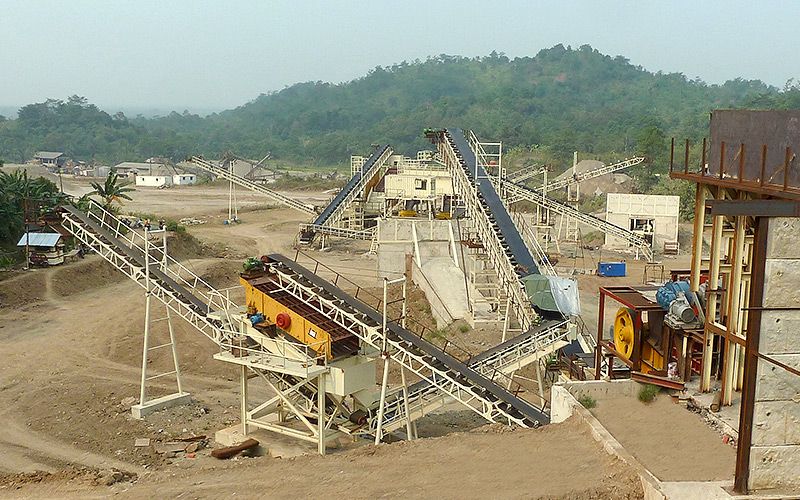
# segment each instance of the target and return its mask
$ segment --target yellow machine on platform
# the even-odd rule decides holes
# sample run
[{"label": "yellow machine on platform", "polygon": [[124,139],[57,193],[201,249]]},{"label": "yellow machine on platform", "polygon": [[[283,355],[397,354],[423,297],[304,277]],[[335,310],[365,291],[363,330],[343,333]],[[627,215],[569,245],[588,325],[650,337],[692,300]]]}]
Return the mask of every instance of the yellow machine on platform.
[{"label": "yellow machine on platform", "polygon": [[266,293],[256,288],[259,284],[258,279],[250,281],[241,276],[240,281],[245,290],[246,303],[249,310],[253,310],[263,314],[268,325],[275,325],[299,341],[305,344],[318,353],[324,353],[330,360],[333,356],[331,345],[333,338],[329,331],[288,307]]},{"label": "yellow machine on platform", "polygon": [[625,359],[629,361],[641,360],[641,372],[646,373],[664,370],[664,358],[648,340],[650,336],[649,324],[643,322],[639,325],[635,324],[633,311],[623,307],[618,310],[615,316],[613,335],[614,349]]}]

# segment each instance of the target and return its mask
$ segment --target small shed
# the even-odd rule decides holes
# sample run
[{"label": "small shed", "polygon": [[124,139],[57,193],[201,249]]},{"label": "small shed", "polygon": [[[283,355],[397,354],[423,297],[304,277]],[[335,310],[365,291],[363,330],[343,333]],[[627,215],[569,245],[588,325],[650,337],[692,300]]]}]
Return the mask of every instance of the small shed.
[{"label": "small shed", "polygon": [[39,151],[34,155],[34,161],[44,166],[51,167],[60,167],[64,165],[66,161],[66,156],[61,152]]},{"label": "small shed", "polygon": [[45,266],[62,264],[64,261],[64,245],[63,236],[58,233],[37,233],[27,232],[21,237],[17,245],[19,247],[30,247],[29,259],[32,264]]},{"label": "small shed", "polygon": [[[680,196],[631,194],[623,193],[607,193],[606,221],[638,234],[650,242],[654,248],[661,248],[665,242],[678,242]],[[628,248],[627,241],[606,233],[605,248],[621,250]]]},{"label": "small shed", "polygon": [[180,173],[172,175],[172,183],[175,185],[192,185],[196,183],[196,175],[189,173]]},{"label": "small shed", "polygon": [[171,186],[173,182],[173,177],[170,175],[136,175],[135,180],[135,186],[154,187],[164,187]]}]

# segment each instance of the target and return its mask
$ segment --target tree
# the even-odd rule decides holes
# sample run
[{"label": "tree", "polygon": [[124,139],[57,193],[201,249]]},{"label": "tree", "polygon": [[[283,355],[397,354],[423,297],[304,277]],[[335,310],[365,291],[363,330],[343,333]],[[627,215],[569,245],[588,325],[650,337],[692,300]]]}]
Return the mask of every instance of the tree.
[{"label": "tree", "polygon": [[122,204],[121,200],[133,200],[127,193],[135,190],[126,186],[131,182],[119,182],[117,171],[111,170],[107,176],[103,185],[96,182],[91,183],[94,190],[88,195],[97,195],[102,199],[104,208],[108,210],[112,209],[112,205],[116,202]]}]

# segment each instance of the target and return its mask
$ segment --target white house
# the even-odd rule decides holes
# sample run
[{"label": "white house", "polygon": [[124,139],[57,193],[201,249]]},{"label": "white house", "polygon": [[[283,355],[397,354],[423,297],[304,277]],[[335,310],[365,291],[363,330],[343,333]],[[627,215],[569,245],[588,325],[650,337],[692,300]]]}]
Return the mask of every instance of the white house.
[{"label": "white house", "polygon": [[156,175],[136,175],[135,180],[135,185],[145,187],[154,187],[171,186],[173,183],[173,176],[169,175],[160,174]]},{"label": "white house", "polygon": [[189,173],[180,173],[172,175],[172,183],[175,185],[192,185],[196,183],[196,175]]},{"label": "white house", "polygon": [[[680,196],[652,195],[617,193],[607,193],[606,221],[636,233],[651,242],[654,248],[662,248],[664,243],[674,243],[678,241],[678,231],[680,200]],[[628,247],[628,243],[622,239],[606,234],[605,247],[611,249],[624,249]]]}]

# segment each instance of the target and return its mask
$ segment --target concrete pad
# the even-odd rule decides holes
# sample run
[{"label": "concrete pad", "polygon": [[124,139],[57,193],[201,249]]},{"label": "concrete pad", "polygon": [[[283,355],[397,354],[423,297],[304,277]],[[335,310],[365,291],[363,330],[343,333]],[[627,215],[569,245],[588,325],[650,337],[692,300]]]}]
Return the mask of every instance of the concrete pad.
[{"label": "concrete pad", "polygon": [[168,395],[148,401],[143,404],[136,404],[131,407],[131,412],[134,419],[142,419],[148,415],[156,411],[175,406],[187,404],[191,403],[191,395],[186,392],[181,392]]},{"label": "concrete pad", "polygon": [[[214,439],[217,444],[223,446],[231,446],[241,443],[249,438],[256,439],[260,445],[251,450],[250,454],[258,456],[268,455],[274,458],[290,458],[305,455],[318,454],[317,444],[286,436],[251,426],[247,435],[243,435],[241,423],[215,432]],[[327,442],[326,449],[335,449],[340,446],[335,440]]]},{"label": "concrete pad", "polygon": [[732,488],[732,482],[698,482],[689,481],[685,482],[661,482],[661,490],[666,498],[672,500],[692,500],[701,499],[708,500],[727,499],[732,498],[725,488]]}]

